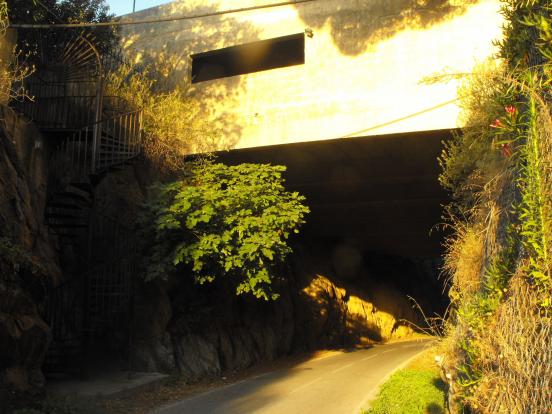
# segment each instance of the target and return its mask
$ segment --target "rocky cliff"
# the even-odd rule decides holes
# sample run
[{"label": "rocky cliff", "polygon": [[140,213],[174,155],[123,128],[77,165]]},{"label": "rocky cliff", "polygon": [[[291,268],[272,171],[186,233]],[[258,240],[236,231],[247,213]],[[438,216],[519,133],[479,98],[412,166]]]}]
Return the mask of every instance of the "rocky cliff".
[{"label": "rocky cliff", "polygon": [[0,106],[0,401],[6,401],[18,393],[34,393],[40,391],[44,383],[41,367],[49,341],[49,328],[40,316],[39,311],[45,295],[45,287],[56,283],[61,277],[56,254],[43,219],[47,179],[47,157],[45,143],[40,133],[31,123],[15,115],[8,107]]},{"label": "rocky cliff", "polygon": [[[246,297],[234,297],[232,289],[221,283],[208,286],[196,286],[183,279],[166,283],[154,282],[142,284],[136,303],[136,338],[133,360],[136,369],[179,373],[191,381],[207,376],[215,376],[226,370],[239,370],[264,360],[271,360],[290,353],[325,348],[345,348],[368,345],[411,335],[415,332],[406,321],[420,322],[404,295],[389,287],[383,286],[368,293],[350,283],[316,273],[295,263],[288,268],[286,277],[277,281],[280,298],[273,302],[260,301]],[[295,260],[306,261],[300,255]]]}]

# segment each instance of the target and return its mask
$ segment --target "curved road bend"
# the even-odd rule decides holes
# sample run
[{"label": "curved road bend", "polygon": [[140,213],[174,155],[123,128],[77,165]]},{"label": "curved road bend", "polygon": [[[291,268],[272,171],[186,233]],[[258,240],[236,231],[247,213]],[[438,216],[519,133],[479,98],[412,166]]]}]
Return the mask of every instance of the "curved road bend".
[{"label": "curved road bend", "polygon": [[197,395],[154,411],[155,414],[246,414],[252,413],[275,414],[358,414],[368,400],[374,397],[381,382],[391,373],[411,358],[431,345],[431,340],[418,340],[376,346],[372,348],[337,354],[304,362],[291,368],[268,373]]}]

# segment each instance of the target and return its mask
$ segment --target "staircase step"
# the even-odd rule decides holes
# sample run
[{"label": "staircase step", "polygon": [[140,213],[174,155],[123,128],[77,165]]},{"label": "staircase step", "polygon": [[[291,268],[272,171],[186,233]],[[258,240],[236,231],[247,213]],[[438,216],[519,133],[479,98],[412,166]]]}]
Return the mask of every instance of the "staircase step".
[{"label": "staircase step", "polygon": [[89,194],[85,195],[73,192],[58,192],[56,193],[55,193],[53,198],[59,200],[57,201],[61,201],[60,198],[66,198],[71,199],[77,201],[83,202],[87,205],[91,204],[92,200]]},{"label": "staircase step", "polygon": [[99,163],[103,163],[118,162],[122,162],[130,160],[135,157],[133,156],[135,155],[130,155],[128,156],[122,156],[106,157],[102,157],[99,159]]},{"label": "staircase step", "polygon": [[136,153],[132,151],[100,151],[99,153],[99,157],[100,159],[113,158],[128,158],[134,156]]},{"label": "staircase step", "polygon": [[82,210],[83,207],[78,205],[65,202],[57,201],[59,202],[53,201],[49,203],[48,202],[47,208],[59,209],[78,210]]},{"label": "staircase step", "polygon": [[112,148],[101,146],[100,150],[98,152],[99,154],[104,155],[117,154],[126,155],[130,155],[135,154],[135,151],[131,148],[130,147],[126,148],[124,146],[120,148]]},{"label": "staircase step", "polygon": [[48,212],[44,215],[46,219],[53,219],[64,220],[68,219],[73,220],[80,220],[87,219],[87,217],[82,215],[77,215],[64,213],[52,212]]},{"label": "staircase step", "polygon": [[93,193],[93,188],[91,184],[89,183],[83,183],[73,182],[68,185],[71,187],[77,188],[77,189],[82,191],[90,195]]},{"label": "staircase step", "polygon": [[90,197],[93,191],[92,187],[91,187],[90,183],[86,182],[78,182],[72,181],[72,182],[68,184],[65,188],[65,192],[69,192],[74,194],[78,194],[84,197]]},{"label": "staircase step", "polygon": [[78,224],[58,223],[49,223],[48,225],[54,229],[59,228],[73,229],[78,228],[87,228],[88,226],[88,224]]},{"label": "staircase step", "polygon": [[63,239],[71,239],[73,243],[74,241],[74,240],[80,237],[80,235],[74,234],[62,233],[58,233],[56,232],[54,233],[58,238]]}]

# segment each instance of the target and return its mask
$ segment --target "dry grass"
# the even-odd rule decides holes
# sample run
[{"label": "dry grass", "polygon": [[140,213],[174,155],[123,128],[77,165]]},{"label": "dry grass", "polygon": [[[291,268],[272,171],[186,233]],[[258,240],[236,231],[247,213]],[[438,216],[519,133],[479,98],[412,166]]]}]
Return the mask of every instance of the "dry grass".
[{"label": "dry grass", "polygon": [[454,302],[460,301],[467,295],[471,295],[478,291],[481,287],[480,273],[484,262],[484,234],[475,228],[458,224],[456,237],[450,240],[447,251],[445,261],[445,270],[450,277],[449,282],[451,286],[449,293],[450,298]]},{"label": "dry grass", "polygon": [[167,72],[173,63],[170,56],[163,55],[156,60],[139,67],[135,67],[129,64],[122,64],[115,70],[109,73],[106,80],[106,94],[121,97],[134,108],[142,109],[143,113],[142,123],[143,133],[142,151],[144,155],[159,171],[168,173],[180,171],[184,168],[184,156],[191,154],[205,153],[229,147],[230,143],[225,142],[224,134],[213,125],[206,121],[200,102],[190,97],[188,91],[179,88],[171,89],[165,89],[163,73]]},{"label": "dry grass", "polygon": [[[6,104],[11,99],[21,100],[30,98],[24,88],[22,88],[22,83],[25,78],[32,74],[34,68],[25,64],[24,56],[14,49],[10,55],[9,53],[6,61],[0,60],[0,103]],[[0,43],[5,42],[6,32],[9,25],[8,12],[8,6],[6,0],[0,0]]]}]

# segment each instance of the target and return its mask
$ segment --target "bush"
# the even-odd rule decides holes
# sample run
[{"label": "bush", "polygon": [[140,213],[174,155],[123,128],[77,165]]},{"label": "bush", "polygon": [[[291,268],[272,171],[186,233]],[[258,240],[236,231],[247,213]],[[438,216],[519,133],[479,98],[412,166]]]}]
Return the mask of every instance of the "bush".
[{"label": "bush", "polygon": [[270,290],[277,266],[291,251],[286,241],[293,232],[297,233],[309,209],[302,204],[304,197],[295,192],[286,192],[281,175],[286,167],[255,164],[243,164],[236,166],[207,163],[198,165],[192,170],[192,178],[157,187],[151,200],[146,207],[146,221],[154,224],[152,230],[156,242],[153,247],[147,279],[164,278],[176,269],[185,268],[190,272],[197,283],[211,282],[220,277],[230,278],[235,282],[237,294],[250,293],[258,298],[275,299],[278,295]]}]

